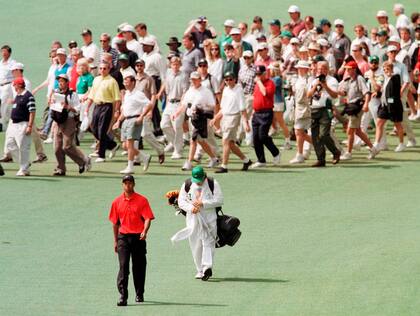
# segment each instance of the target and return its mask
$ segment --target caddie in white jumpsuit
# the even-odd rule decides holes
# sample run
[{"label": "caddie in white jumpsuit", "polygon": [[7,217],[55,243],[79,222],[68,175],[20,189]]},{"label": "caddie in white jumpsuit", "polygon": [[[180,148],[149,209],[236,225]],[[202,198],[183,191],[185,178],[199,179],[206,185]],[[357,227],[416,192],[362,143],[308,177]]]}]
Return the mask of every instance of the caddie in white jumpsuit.
[{"label": "caddie in white jumpsuit", "polygon": [[186,211],[186,223],[187,227],[177,233],[171,238],[172,242],[183,240],[188,238],[197,272],[195,278],[206,281],[212,276],[212,272],[217,234],[217,220],[216,207],[222,206],[223,202],[223,196],[220,186],[216,180],[214,180],[214,189],[212,194],[206,174],[201,166],[196,166],[192,171],[191,186],[187,194],[184,183],[181,188],[178,199],[178,203],[180,208]]}]

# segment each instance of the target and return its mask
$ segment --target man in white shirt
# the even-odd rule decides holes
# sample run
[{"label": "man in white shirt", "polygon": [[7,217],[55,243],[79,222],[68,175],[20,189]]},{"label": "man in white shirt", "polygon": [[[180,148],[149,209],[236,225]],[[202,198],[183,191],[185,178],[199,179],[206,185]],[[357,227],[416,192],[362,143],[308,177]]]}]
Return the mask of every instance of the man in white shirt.
[{"label": "man in white shirt", "polygon": [[96,76],[98,72],[98,65],[100,61],[100,51],[96,44],[93,42],[91,30],[87,29],[84,29],[81,34],[84,44],[81,48],[84,57],[88,59],[90,66],[91,71],[94,76]]},{"label": "man in white shirt", "polygon": [[403,27],[407,27],[410,25],[410,21],[408,17],[404,14],[405,10],[403,5],[399,3],[395,4],[394,3],[393,12],[394,14],[397,18],[396,22],[396,26],[397,30],[398,30]]},{"label": "man in white shirt", "polygon": [[243,163],[242,171],[247,171],[252,164],[251,160],[243,154],[239,147],[235,143],[237,134],[241,123],[241,116],[245,124],[245,131],[250,133],[250,128],[247,115],[244,92],[240,84],[236,84],[234,73],[227,72],[224,76],[225,86],[221,100],[221,109],[210,123],[210,125],[214,125],[217,121],[221,120],[223,144],[223,158],[221,167],[215,173],[228,173],[228,166],[227,168],[230,152],[231,150]]},{"label": "man in white shirt", "polygon": [[[358,24],[354,26],[355,38],[352,42],[351,46],[360,45],[361,43],[365,43],[367,46],[369,50],[369,52],[370,56],[373,52],[373,48],[371,40],[365,36],[365,29],[363,25],[362,24]],[[364,52],[364,56],[368,56],[368,52]]]},{"label": "man in white shirt", "polygon": [[127,48],[132,51],[133,51],[137,54],[138,58],[142,58],[143,54],[143,52],[142,45],[138,42],[134,27],[132,25],[126,24],[121,30],[124,37],[126,41]]},{"label": "man in white shirt", "polygon": [[181,102],[182,105],[174,115],[173,119],[175,119],[185,111],[190,120],[190,128],[191,134],[189,154],[188,158],[184,164],[182,170],[192,170],[192,163],[197,148],[197,144],[200,144],[204,151],[208,154],[211,159],[208,167],[212,168],[217,166],[218,160],[212,148],[207,141],[209,127],[208,122],[213,116],[215,105],[215,100],[212,92],[207,88],[201,85],[201,75],[197,72],[192,72],[190,76],[191,81],[191,85],[185,94]]},{"label": "man in white shirt", "polygon": [[11,57],[12,50],[10,46],[4,45],[1,49],[2,59],[0,62],[0,98],[1,102],[0,107],[0,115],[1,119],[0,123],[1,127],[0,130],[6,130],[10,117],[11,109],[12,111],[10,100],[12,97],[12,88],[11,84],[13,79],[11,68],[16,62]]}]

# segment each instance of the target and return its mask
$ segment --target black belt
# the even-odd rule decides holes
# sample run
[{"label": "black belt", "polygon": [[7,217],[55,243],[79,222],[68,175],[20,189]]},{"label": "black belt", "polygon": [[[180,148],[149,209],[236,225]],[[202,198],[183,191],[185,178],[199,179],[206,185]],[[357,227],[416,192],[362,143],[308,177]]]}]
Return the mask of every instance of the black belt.
[{"label": "black belt", "polygon": [[134,116],[129,116],[125,117],[126,119],[137,118],[141,115],[132,115]]},{"label": "black belt", "polygon": [[263,110],[255,111],[255,113],[269,113],[273,112],[273,109],[267,109]]},{"label": "black belt", "polygon": [[178,99],[170,99],[169,102],[172,103],[178,103],[182,100]]},{"label": "black belt", "polygon": [[5,82],[0,84],[0,86],[4,86],[12,83],[10,80],[9,82]]},{"label": "black belt", "polygon": [[95,105],[103,106],[104,105],[112,105],[112,103],[95,103]]}]

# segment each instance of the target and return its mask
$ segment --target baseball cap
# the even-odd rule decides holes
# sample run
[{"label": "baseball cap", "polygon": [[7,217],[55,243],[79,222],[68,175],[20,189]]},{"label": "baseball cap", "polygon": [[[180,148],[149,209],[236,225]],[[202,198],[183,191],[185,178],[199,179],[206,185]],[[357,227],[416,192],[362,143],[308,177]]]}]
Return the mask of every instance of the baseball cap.
[{"label": "baseball cap", "polygon": [[192,175],[191,179],[193,183],[199,183],[204,181],[206,177],[206,174],[202,166],[197,166],[192,169]]},{"label": "baseball cap", "polygon": [[253,57],[253,52],[249,50],[247,50],[243,52],[242,57]]},{"label": "baseball cap", "polygon": [[141,44],[143,45],[150,46],[155,46],[155,44],[156,44],[154,39],[150,37],[146,37],[142,40]]},{"label": "baseball cap", "polygon": [[18,62],[14,64],[11,68],[12,72],[14,70],[22,70],[24,69],[24,65],[21,63]]},{"label": "baseball cap", "polygon": [[135,183],[135,180],[133,176],[128,174],[129,175],[124,175],[122,179],[122,183],[126,182],[127,181],[134,183]]},{"label": "baseball cap", "polygon": [[317,56],[314,56],[312,60],[315,62],[317,62],[326,61],[324,57],[325,56],[319,55],[315,55]]},{"label": "baseball cap", "polygon": [[113,42],[116,44],[121,44],[126,42],[126,40],[122,37],[116,36],[118,37],[114,37]]},{"label": "baseball cap", "polygon": [[280,27],[281,25],[281,23],[279,19],[274,19],[270,21],[269,24],[271,25],[275,25]]},{"label": "baseball cap", "polygon": [[266,67],[263,65],[259,65],[257,66],[256,67],[256,74],[262,74],[266,72]]},{"label": "baseball cap", "polygon": [[346,63],[344,68],[349,69],[357,69],[358,67],[357,63],[354,61],[348,61],[350,62]]},{"label": "baseball cap", "polygon": [[399,50],[398,49],[396,46],[392,45],[390,45],[389,47],[388,45],[387,52],[391,52]]},{"label": "baseball cap", "polygon": [[232,35],[240,35],[241,33],[241,31],[237,28],[232,28],[229,34]]},{"label": "baseball cap", "polygon": [[118,60],[124,60],[128,61],[129,59],[128,55],[126,54],[121,54],[118,56]]},{"label": "baseball cap", "polygon": [[299,48],[299,52],[308,52],[308,48],[305,46],[303,46]]},{"label": "baseball cap", "polygon": [[324,47],[329,46],[329,42],[324,38],[319,38],[317,41],[317,42],[319,45]]},{"label": "baseball cap", "polygon": [[288,10],[288,13],[300,13],[300,11],[299,7],[295,5],[291,5]]},{"label": "baseball cap", "polygon": [[334,24],[335,26],[339,25],[344,26],[344,21],[341,19],[337,19],[334,21]]},{"label": "baseball cap", "polygon": [[224,26],[230,27],[234,27],[235,25],[235,24],[234,20],[230,19],[227,19],[226,21],[225,19]]},{"label": "baseball cap", "polygon": [[84,35],[90,34],[88,35],[92,35],[92,33],[90,29],[83,29],[81,33],[82,37]]},{"label": "baseball cap", "polygon": [[64,74],[59,74],[56,78],[56,80],[63,79],[67,81],[69,81],[69,79],[68,75]]},{"label": "baseball cap", "polygon": [[121,23],[120,26],[119,24],[117,28],[119,33],[120,31],[121,33],[122,28],[126,25],[128,25],[128,22],[125,22]]},{"label": "baseball cap", "polygon": [[306,61],[302,60],[299,60],[295,67],[296,68],[304,68],[308,69],[310,68],[310,64]]},{"label": "baseball cap", "polygon": [[352,45],[351,46],[351,51],[357,51],[361,49],[361,46],[358,44],[354,44]]},{"label": "baseball cap", "polygon": [[293,37],[292,39],[291,37],[290,44],[299,44],[300,43],[299,39],[298,39],[295,37]]},{"label": "baseball cap", "polygon": [[283,37],[288,37],[289,39],[293,37],[293,35],[290,31],[286,30],[284,31],[282,31],[280,36]]},{"label": "baseball cap", "polygon": [[199,67],[201,65],[208,65],[208,63],[206,59],[205,58],[201,58],[198,62]]},{"label": "baseball cap", "polygon": [[223,77],[226,78],[230,77],[233,78],[235,77],[233,73],[229,71],[228,71],[226,72],[225,72]]},{"label": "baseball cap", "polygon": [[70,42],[69,40],[68,47],[73,47],[71,46],[77,47],[77,42],[75,40],[71,40]]},{"label": "baseball cap", "polygon": [[19,77],[13,80],[13,85],[23,85],[25,84],[24,79],[23,77]]},{"label": "baseball cap", "polygon": [[56,54],[58,55],[61,54],[63,55],[67,55],[66,50],[63,48],[59,48],[56,50]]},{"label": "baseball cap", "polygon": [[144,65],[145,63],[146,62],[142,59],[137,59],[135,62],[135,64],[139,64],[139,63]]},{"label": "baseball cap", "polygon": [[324,18],[320,20],[320,26],[327,25],[331,25],[330,21],[328,19]]},{"label": "baseball cap", "polygon": [[263,34],[261,33],[257,35],[256,39],[257,41],[266,40],[266,36]]},{"label": "baseball cap", "polygon": [[201,75],[196,71],[192,72],[190,75],[190,79],[201,79]]},{"label": "baseball cap", "polygon": [[388,42],[393,42],[400,43],[400,39],[399,37],[394,35],[395,36],[391,36],[388,40]]},{"label": "baseball cap", "polygon": [[312,42],[311,42],[308,47],[309,50],[317,50],[319,51],[320,49],[319,44]]},{"label": "baseball cap", "polygon": [[376,17],[388,17],[388,16],[387,12],[383,10],[379,10],[376,15]]},{"label": "baseball cap", "polygon": [[262,42],[264,43],[259,43],[257,46],[257,51],[267,49],[268,47],[267,43],[266,43]]},{"label": "baseball cap", "polygon": [[379,63],[379,57],[376,55],[370,55],[368,61],[369,59],[369,63]]},{"label": "baseball cap", "polygon": [[196,19],[201,22],[202,21],[207,21],[207,20],[206,16],[200,16]]},{"label": "baseball cap", "polygon": [[135,78],[136,76],[136,72],[130,67],[125,68],[127,69],[121,69],[121,71],[123,78],[124,79],[128,77],[132,77]]},{"label": "baseball cap", "polygon": [[380,36],[387,36],[388,34],[386,30],[380,30],[377,35]]},{"label": "baseball cap", "polygon": [[127,24],[125,25],[121,28],[122,33],[123,32],[130,32],[135,33],[135,30],[133,26],[128,24]]}]

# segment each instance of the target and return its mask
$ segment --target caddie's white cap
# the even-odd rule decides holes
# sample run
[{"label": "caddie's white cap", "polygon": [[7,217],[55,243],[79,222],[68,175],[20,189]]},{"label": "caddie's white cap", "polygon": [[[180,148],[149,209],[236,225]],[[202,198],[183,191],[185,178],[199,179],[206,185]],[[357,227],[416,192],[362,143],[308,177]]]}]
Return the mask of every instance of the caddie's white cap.
[{"label": "caddie's white cap", "polygon": [[241,31],[237,28],[232,28],[232,29],[229,34],[232,35],[240,35],[241,33]]},{"label": "caddie's white cap", "polygon": [[233,27],[235,26],[235,24],[234,20],[230,19],[227,19],[226,21],[225,19],[224,26]]},{"label": "caddie's white cap", "polygon": [[130,32],[135,33],[135,30],[133,26],[128,24],[127,24],[125,25],[121,28],[122,33],[123,32]]},{"label": "caddie's white cap", "polygon": [[154,39],[151,37],[146,36],[142,41],[141,44],[144,45],[151,46],[155,46],[155,44],[156,44]]},{"label": "caddie's white cap", "polygon": [[299,7],[295,5],[291,5],[288,10],[288,13],[300,13],[300,11]]},{"label": "caddie's white cap", "polygon": [[398,49],[396,46],[392,45],[390,45],[389,47],[388,45],[387,52],[391,52],[399,50]]},{"label": "caddie's white cap", "polygon": [[388,17],[388,15],[386,11],[384,10],[379,10],[376,15],[376,17]]},{"label": "caddie's white cap", "polygon": [[253,52],[249,50],[247,50],[243,52],[242,57],[253,57]]},{"label": "caddie's white cap", "polygon": [[334,22],[334,24],[335,26],[340,25],[344,26],[344,21],[341,19],[336,19]]},{"label": "caddie's white cap", "polygon": [[395,42],[400,43],[400,39],[399,37],[394,35],[395,36],[391,36],[388,40],[388,42]]},{"label": "caddie's white cap", "polygon": [[57,56],[58,54],[67,55],[66,50],[63,48],[58,48],[56,51]]},{"label": "caddie's white cap", "polygon": [[22,70],[24,69],[24,65],[22,63],[18,62],[16,63],[14,63],[11,68],[12,72],[14,70]]}]

